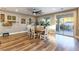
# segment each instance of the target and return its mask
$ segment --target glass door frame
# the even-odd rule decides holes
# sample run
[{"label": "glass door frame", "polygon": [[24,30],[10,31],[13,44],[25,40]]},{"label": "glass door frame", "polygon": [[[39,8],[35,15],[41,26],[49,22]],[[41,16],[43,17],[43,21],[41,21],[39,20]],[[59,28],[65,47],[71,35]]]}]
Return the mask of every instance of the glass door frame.
[{"label": "glass door frame", "polygon": [[[73,22],[74,26],[73,31],[73,36],[66,35],[64,36],[75,37],[76,35],[76,24],[77,14],[77,10],[70,10],[72,11],[68,11],[57,13],[55,15],[55,20],[57,20],[56,17],[58,15],[66,14],[73,13],[73,17],[74,21]],[[60,34],[58,33],[57,32],[56,30],[56,33],[57,34]],[[65,34],[61,34],[59,35],[63,35]]]}]

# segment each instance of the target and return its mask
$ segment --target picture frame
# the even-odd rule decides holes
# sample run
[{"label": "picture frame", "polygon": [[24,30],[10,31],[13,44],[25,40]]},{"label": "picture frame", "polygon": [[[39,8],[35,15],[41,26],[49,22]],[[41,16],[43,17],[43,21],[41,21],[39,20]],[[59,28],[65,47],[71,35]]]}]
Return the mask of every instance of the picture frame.
[{"label": "picture frame", "polygon": [[8,22],[5,22],[1,25],[6,26],[12,26],[12,22],[6,21]]},{"label": "picture frame", "polygon": [[22,18],[21,20],[21,24],[26,24],[26,19]]},{"label": "picture frame", "polygon": [[5,14],[0,14],[0,21],[3,22],[4,22],[5,18]]},{"label": "picture frame", "polygon": [[12,20],[16,20],[16,16],[12,16]]},{"label": "picture frame", "polygon": [[11,20],[11,16],[9,14],[7,17],[8,20]]},{"label": "picture frame", "polygon": [[33,23],[32,22],[32,19],[30,17],[29,19],[29,24]]}]

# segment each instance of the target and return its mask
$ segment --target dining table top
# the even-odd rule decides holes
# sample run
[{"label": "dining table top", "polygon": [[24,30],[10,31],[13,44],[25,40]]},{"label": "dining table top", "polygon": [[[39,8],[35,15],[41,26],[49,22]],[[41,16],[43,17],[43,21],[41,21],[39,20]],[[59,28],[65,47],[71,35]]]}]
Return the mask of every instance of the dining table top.
[{"label": "dining table top", "polygon": [[45,32],[45,29],[35,29],[37,30],[34,32],[39,33]]}]

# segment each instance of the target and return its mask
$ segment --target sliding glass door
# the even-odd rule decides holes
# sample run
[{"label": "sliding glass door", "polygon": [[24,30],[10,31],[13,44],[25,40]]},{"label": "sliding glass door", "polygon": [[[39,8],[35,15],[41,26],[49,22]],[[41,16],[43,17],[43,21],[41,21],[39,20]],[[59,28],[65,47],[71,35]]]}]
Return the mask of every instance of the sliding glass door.
[{"label": "sliding glass door", "polygon": [[69,36],[73,36],[74,28],[74,22],[73,24],[74,20],[73,13],[69,13],[71,14],[65,14],[57,15],[56,18],[56,32],[59,34],[68,35]]},{"label": "sliding glass door", "polygon": [[74,30],[73,17],[65,17],[64,20],[64,35],[74,36],[73,35]]},{"label": "sliding glass door", "polygon": [[57,33],[63,34],[63,22],[64,24],[63,18],[58,18],[57,20],[56,29]]}]

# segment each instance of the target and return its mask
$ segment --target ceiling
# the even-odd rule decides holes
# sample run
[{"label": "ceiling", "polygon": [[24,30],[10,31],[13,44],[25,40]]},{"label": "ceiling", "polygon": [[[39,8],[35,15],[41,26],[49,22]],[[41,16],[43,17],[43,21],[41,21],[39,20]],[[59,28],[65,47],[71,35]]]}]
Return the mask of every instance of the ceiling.
[{"label": "ceiling", "polygon": [[52,13],[53,13],[66,10],[73,9],[76,7],[1,7],[0,10],[3,10],[13,12],[21,13],[21,14],[34,15],[32,14],[33,8],[34,8],[38,10],[41,10],[42,11],[41,15]]}]

